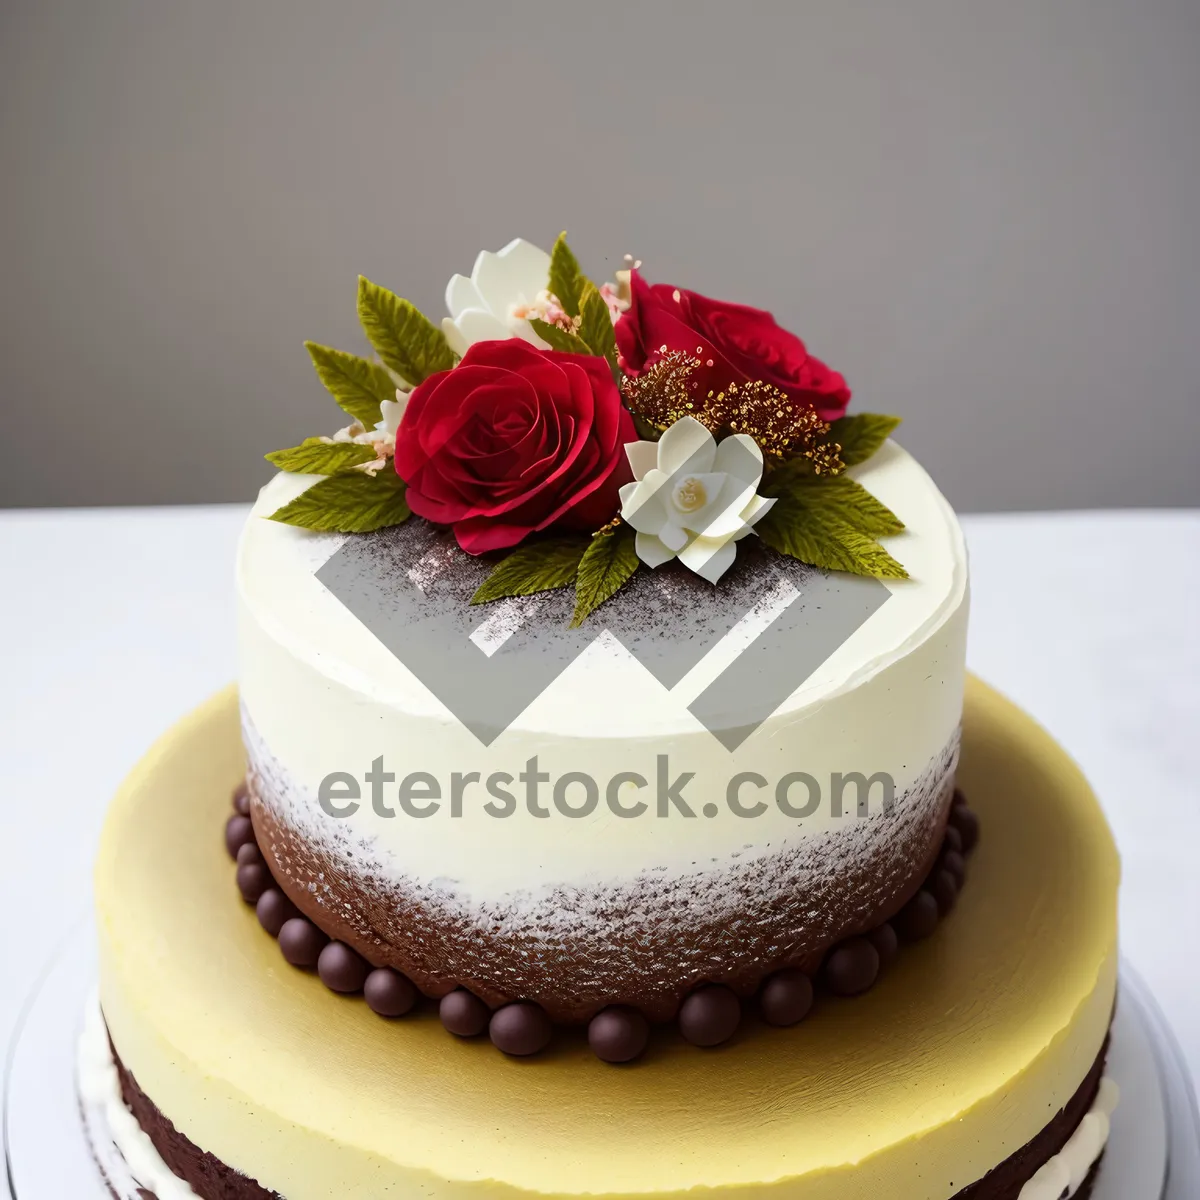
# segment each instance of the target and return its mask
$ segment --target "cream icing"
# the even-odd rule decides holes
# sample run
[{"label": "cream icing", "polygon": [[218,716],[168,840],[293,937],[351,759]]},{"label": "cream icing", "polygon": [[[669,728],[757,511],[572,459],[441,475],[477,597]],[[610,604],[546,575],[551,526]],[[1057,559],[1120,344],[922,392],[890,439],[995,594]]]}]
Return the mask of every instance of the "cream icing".
[{"label": "cream icing", "polygon": [[112,1190],[124,1200],[136,1200],[139,1186],[160,1200],[189,1200],[197,1195],[186,1182],[171,1171],[123,1099],[118,1071],[112,1055],[98,997],[94,994],[87,1002],[77,1055],[77,1083],[86,1125],[97,1161]]}]

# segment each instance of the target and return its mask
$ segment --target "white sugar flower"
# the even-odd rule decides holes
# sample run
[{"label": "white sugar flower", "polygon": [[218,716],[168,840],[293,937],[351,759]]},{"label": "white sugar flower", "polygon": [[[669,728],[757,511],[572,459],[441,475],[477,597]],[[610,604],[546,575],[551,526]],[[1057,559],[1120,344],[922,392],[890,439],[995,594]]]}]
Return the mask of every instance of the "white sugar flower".
[{"label": "white sugar flower", "polygon": [[637,482],[621,487],[621,516],[636,532],[636,554],[652,569],[676,557],[692,571],[715,584],[736,559],[736,542],[752,532],[752,527],[776,502],[755,494],[764,469],[761,448],[748,435],[731,435],[718,442],[704,425],[688,415],[675,422],[657,442],[638,441],[625,446]]},{"label": "white sugar flower", "polygon": [[409,398],[409,393],[397,387],[395,400],[381,400],[381,418],[370,430],[357,420],[339,430],[331,437],[321,440],[332,443],[351,443],[371,446],[378,456],[375,460],[359,465],[359,469],[372,476],[385,465],[394,452],[397,432]]},{"label": "white sugar flower", "polygon": [[540,348],[549,347],[533,330],[528,318],[534,316],[554,322],[558,303],[547,292],[551,256],[523,239],[515,239],[498,252],[481,252],[476,259],[470,278],[455,274],[446,289],[446,303],[451,315],[443,320],[442,328],[452,349],[461,356],[475,342],[519,337]]},{"label": "white sugar flower", "polygon": [[381,420],[375,424],[375,432],[394,444],[395,438],[402,418],[408,403],[409,393],[397,387],[395,401],[385,400],[381,402]]}]

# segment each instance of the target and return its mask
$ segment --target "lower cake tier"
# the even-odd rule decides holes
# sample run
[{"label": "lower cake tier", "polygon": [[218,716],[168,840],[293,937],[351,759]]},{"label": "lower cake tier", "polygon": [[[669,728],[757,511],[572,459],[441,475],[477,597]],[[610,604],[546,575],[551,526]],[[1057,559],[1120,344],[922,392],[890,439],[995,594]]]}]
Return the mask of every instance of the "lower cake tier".
[{"label": "lower cake tier", "polygon": [[128,1162],[135,1187],[162,1200],[281,1196],[288,1200],[365,1200],[386,1195],[488,1200],[546,1197],[673,1198],[702,1187],[731,1200],[953,1200],[1049,1200],[1089,1194],[1115,1093],[1103,1076],[1104,1046],[1115,996],[1117,860],[1107,827],[1085,781],[1048,736],[1001,698],[973,681],[968,692],[959,780],[985,830],[954,913],[929,939],[910,945],[872,991],[855,998],[821,998],[807,1021],[788,1029],[767,1028],[751,1015],[726,1045],[702,1054],[671,1029],[661,1030],[638,1062],[616,1069],[595,1059],[582,1036],[563,1036],[538,1058],[512,1059],[476,1042],[448,1038],[432,1010],[389,1022],[284,963],[249,906],[230,902],[230,862],[214,834],[244,767],[235,695],[220,695],[166,736],[131,777],[110,811],[97,868],[101,1007],[84,1042],[84,1109],[107,1111],[109,1134]]}]

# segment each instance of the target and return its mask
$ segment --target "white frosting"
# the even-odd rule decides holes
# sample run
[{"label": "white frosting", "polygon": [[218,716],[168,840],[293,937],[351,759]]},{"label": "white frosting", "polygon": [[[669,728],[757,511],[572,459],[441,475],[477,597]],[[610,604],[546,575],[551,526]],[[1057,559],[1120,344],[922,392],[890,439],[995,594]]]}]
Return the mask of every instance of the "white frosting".
[{"label": "white frosting", "polygon": [[78,1042],[77,1083],[85,1122],[91,1144],[106,1181],[117,1196],[136,1200],[139,1186],[160,1200],[189,1200],[197,1195],[186,1182],[171,1171],[123,1100],[118,1071],[110,1050],[107,1033],[98,998],[93,994],[86,1006],[83,1029]]},{"label": "white frosting", "polygon": [[[343,839],[349,830],[400,878],[453,882],[456,892],[480,902],[552,885],[626,881],[655,870],[670,878],[702,865],[766,854],[827,831],[832,820],[828,805],[800,823],[775,807],[754,820],[738,817],[724,805],[726,784],[737,771],[757,771],[773,782],[788,771],[804,771],[825,782],[835,772],[889,773],[902,796],[953,738],[961,716],[967,613],[967,574],[964,544],[953,512],[918,463],[892,442],[853,473],[907,524],[907,532],[886,542],[912,578],[885,583],[892,595],[732,754],[688,710],[689,703],[738,655],[748,631],[738,626],[669,692],[614,638],[601,635],[487,748],[313,575],[341,541],[262,519],[313,479],[279,476],[265,487],[243,534],[238,557],[240,687],[247,715],[271,756],[300,789],[295,803],[310,809],[305,825]],[[584,771],[603,784],[618,771],[636,771],[654,783],[657,755],[668,754],[672,773],[695,772],[688,799],[697,811],[709,798],[720,805],[717,817],[619,820],[602,803],[587,820],[535,819],[521,806],[506,820],[485,815],[483,786],[468,792],[462,818],[379,818],[365,802],[353,816],[334,822],[315,806],[319,781],[331,772],[348,771],[360,779],[377,756],[395,773],[430,772],[448,789],[452,773],[505,771],[516,778],[533,755],[552,777]],[[494,651],[535,598],[486,614],[487,628],[476,632],[481,655]],[[791,597],[764,596],[766,615]],[[639,799],[631,783],[621,799]]]},{"label": "white frosting", "polygon": [[1103,1077],[1093,1106],[1061,1151],[1048,1160],[1020,1191],[1018,1200],[1061,1200],[1075,1195],[1103,1151],[1110,1133],[1110,1119],[1119,1101],[1119,1088],[1111,1078]]}]

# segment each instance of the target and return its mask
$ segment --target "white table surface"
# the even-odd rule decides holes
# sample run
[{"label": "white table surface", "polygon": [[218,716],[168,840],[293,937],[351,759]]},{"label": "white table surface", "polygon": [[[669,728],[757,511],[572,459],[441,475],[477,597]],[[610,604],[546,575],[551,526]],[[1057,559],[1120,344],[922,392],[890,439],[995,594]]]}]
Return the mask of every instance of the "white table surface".
[{"label": "white table surface", "polygon": [[[54,947],[87,910],[94,847],[108,798],[153,739],[193,706],[236,676],[231,577],[235,540],[247,510],[241,505],[182,508],[0,512],[0,1020],[0,1045],[7,1044],[21,1005]],[[1121,912],[1123,950],[1150,983],[1174,1028],[1194,1080],[1200,1081],[1200,783],[1191,756],[1200,733],[1200,511],[989,515],[964,519],[972,555],[973,597],[969,659],[971,668],[1042,721],[1087,771],[1111,821],[1125,862]]]}]

